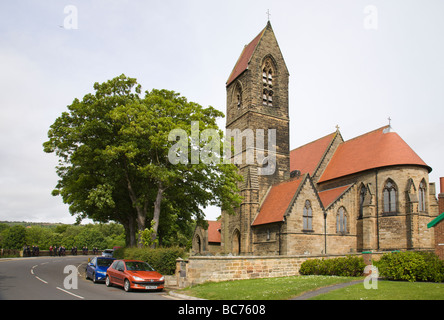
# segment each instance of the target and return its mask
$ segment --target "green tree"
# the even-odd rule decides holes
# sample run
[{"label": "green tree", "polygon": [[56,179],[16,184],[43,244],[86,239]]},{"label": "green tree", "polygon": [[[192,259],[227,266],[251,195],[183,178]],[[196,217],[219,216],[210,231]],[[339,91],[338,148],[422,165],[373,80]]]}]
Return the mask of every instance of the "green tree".
[{"label": "green tree", "polygon": [[[128,245],[135,246],[137,230],[145,230],[148,221],[153,221],[153,242],[157,237],[162,211],[164,215],[172,214],[177,216],[177,221],[191,222],[193,218],[201,222],[204,216],[201,208],[210,205],[218,205],[228,212],[234,212],[233,208],[241,203],[236,184],[240,179],[235,166],[219,162],[209,163],[191,163],[190,158],[194,152],[200,153],[205,147],[202,142],[193,139],[192,122],[198,123],[198,136],[207,129],[218,130],[216,120],[222,113],[211,107],[204,108],[172,91],[154,89],[141,98],[141,88],[134,79],[122,75],[102,84],[94,84],[95,94],[86,94],[82,101],[75,99],[65,112],[54,122],[48,133],[49,140],[44,143],[44,151],[50,153],[55,152],[59,159],[57,173],[60,178],[52,195],[61,195],[65,203],[70,204],[70,213],[80,220],[87,217],[100,222],[117,221],[124,226]],[[183,153],[188,161],[172,164],[168,155],[177,141],[168,139],[172,130],[182,130],[187,137]],[[211,143],[221,146],[222,132],[218,131],[218,136],[211,139]]]},{"label": "green tree", "polygon": [[75,236],[74,241],[74,243],[79,244],[77,245],[80,249],[80,247],[87,246],[91,251],[93,247],[96,247],[100,249],[105,249],[107,244],[104,236],[96,227],[95,229],[92,225],[88,225],[81,229],[81,231]]},{"label": "green tree", "polygon": [[3,243],[3,247],[9,249],[22,249],[23,247],[26,243],[26,228],[20,225],[17,225],[10,228],[4,230]]},{"label": "green tree", "polygon": [[42,250],[47,250],[52,243],[53,239],[53,231],[47,228],[44,228],[40,226],[33,226],[31,227],[26,229],[26,243],[30,245],[37,245]]}]

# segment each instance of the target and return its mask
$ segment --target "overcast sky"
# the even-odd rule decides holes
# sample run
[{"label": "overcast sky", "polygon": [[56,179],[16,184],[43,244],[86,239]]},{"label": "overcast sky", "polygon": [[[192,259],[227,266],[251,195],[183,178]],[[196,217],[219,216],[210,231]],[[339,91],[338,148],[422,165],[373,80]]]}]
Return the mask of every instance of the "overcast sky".
[{"label": "overcast sky", "polygon": [[[256,0],[217,1],[203,0],[190,1],[94,0],[89,1],[61,0],[28,1],[15,0],[0,2],[0,220],[39,221],[71,223],[75,221],[60,197],[50,196],[58,178],[55,173],[56,157],[43,152],[42,143],[47,140],[48,128],[73,100],[93,91],[93,82],[103,82],[121,74],[136,78],[146,91],[155,88],[173,90],[204,106],[210,105],[224,112],[226,107],[226,82],[242,50],[267,24],[267,8],[271,14],[270,19],[290,73],[290,108],[291,148],[297,147],[335,131],[336,124],[346,140],[388,124],[388,117],[392,118],[392,127],[433,170],[429,181],[436,182],[439,193],[439,177],[444,175],[444,0],[343,1],[339,0],[272,1]],[[220,212],[212,207],[206,217],[214,220]]]}]

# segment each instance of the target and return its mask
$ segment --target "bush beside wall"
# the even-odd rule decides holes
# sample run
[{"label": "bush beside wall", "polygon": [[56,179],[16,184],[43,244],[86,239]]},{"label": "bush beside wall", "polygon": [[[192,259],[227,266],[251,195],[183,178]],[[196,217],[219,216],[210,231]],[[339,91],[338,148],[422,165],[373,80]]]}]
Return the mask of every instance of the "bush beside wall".
[{"label": "bush beside wall", "polygon": [[404,252],[397,252],[384,254],[379,261],[375,262],[375,266],[378,266],[379,276],[388,280],[401,280],[414,282],[415,281],[444,282],[444,261],[440,260],[436,254],[429,252],[421,252],[408,251]]},{"label": "bush beside wall", "polygon": [[117,249],[114,253],[114,257],[118,259],[128,259],[141,260],[146,262],[152,266],[155,270],[164,275],[174,275],[176,268],[176,259],[185,256],[185,249],[177,247],[173,247],[171,248],[158,248],[154,249],[148,248],[123,248]]},{"label": "bush beside wall", "polygon": [[362,257],[348,256],[347,257],[343,257],[328,259],[313,259],[307,260],[303,262],[299,271],[300,275],[315,275],[356,276],[360,276],[363,274],[365,266],[366,266]]}]

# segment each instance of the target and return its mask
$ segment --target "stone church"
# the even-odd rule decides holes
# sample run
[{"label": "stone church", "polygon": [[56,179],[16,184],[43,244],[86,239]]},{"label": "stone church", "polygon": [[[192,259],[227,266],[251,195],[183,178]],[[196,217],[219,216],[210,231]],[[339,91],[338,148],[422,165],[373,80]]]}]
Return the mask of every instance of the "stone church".
[{"label": "stone church", "polygon": [[[389,125],[348,140],[344,139],[339,130],[290,151],[289,112],[289,73],[270,22],[243,50],[226,83],[227,100],[226,129],[230,129],[275,130],[276,147],[267,154],[273,153],[273,174],[259,174],[264,164],[245,161],[237,165],[244,179],[239,188],[244,201],[233,216],[223,212],[219,221],[209,223],[208,231],[197,227],[193,239],[193,252],[197,254],[272,255],[296,255],[343,254],[366,251],[405,250],[432,250],[434,246],[434,234],[426,225],[438,215],[438,205],[434,183],[429,183],[429,174],[432,170]],[[248,148],[244,144],[240,155],[245,159]],[[258,151],[258,144],[253,143],[254,152]]]}]

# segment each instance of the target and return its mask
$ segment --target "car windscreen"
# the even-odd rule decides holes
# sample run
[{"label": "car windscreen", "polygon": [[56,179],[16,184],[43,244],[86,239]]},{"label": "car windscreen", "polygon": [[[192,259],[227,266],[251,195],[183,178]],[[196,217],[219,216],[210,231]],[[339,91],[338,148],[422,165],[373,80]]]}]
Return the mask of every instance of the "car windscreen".
[{"label": "car windscreen", "polygon": [[154,270],[151,266],[144,262],[140,262],[131,261],[127,262],[126,261],[126,266],[127,270],[132,271],[154,271]]},{"label": "car windscreen", "polygon": [[108,259],[97,259],[97,265],[101,267],[108,267],[112,264],[114,260]]}]

